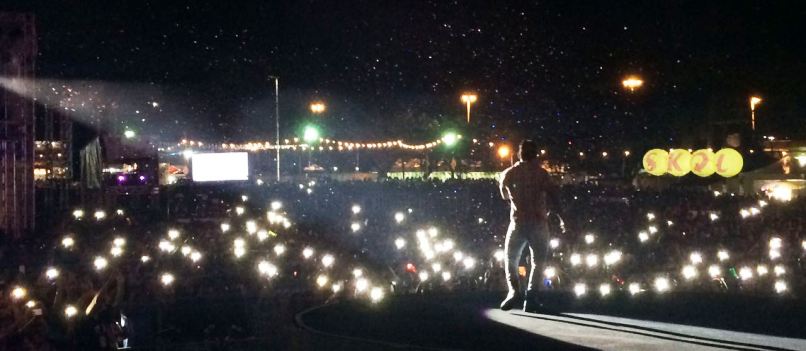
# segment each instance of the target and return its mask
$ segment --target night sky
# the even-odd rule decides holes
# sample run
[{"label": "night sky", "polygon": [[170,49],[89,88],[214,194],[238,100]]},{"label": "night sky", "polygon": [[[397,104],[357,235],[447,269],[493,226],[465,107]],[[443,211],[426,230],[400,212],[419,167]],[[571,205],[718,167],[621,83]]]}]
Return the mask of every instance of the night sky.
[{"label": "night sky", "polygon": [[[765,99],[758,111],[761,131],[780,136],[806,137],[806,12],[799,2],[676,1],[614,2],[541,2],[529,5],[519,1],[303,1],[261,1],[139,1],[121,2],[47,1],[4,6],[8,9],[31,11],[37,15],[40,53],[36,75],[41,78],[108,82],[125,89],[158,89],[161,110],[143,108],[149,119],[137,128],[171,137],[180,136],[242,140],[273,137],[272,83],[266,77],[272,73],[281,77],[281,104],[285,137],[295,132],[292,127],[311,117],[307,109],[309,101],[322,99],[329,107],[321,122],[329,134],[343,139],[374,140],[387,137],[414,140],[430,139],[451,125],[463,128],[464,108],[458,97],[464,90],[478,91],[479,101],[473,106],[474,122],[470,135],[518,138],[526,135],[554,144],[572,143],[604,147],[635,143],[702,143],[695,135],[708,120],[749,119],[748,95],[757,93]],[[634,94],[623,90],[620,83],[625,74],[641,74],[646,85]]]}]

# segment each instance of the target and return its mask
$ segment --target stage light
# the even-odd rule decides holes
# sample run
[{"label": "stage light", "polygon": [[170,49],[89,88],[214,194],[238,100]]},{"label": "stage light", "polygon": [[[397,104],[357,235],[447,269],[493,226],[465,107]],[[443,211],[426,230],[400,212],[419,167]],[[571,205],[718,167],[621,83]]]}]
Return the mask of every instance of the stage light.
[{"label": "stage light", "polygon": [[720,276],[721,276],[721,269],[719,266],[715,265],[711,265],[710,267],[709,265],[708,271],[711,278],[716,278]]},{"label": "stage light", "polygon": [[405,219],[405,217],[404,213],[400,212],[396,212],[394,216],[395,221],[399,224],[400,223]]},{"label": "stage light", "polygon": [[418,275],[420,281],[425,281],[429,279],[429,274],[427,272],[423,271],[421,271]]},{"label": "stage light", "polygon": [[102,270],[107,267],[108,263],[108,261],[103,257],[97,256],[94,260],[93,264],[96,270]]},{"label": "stage light", "polygon": [[277,256],[280,256],[284,254],[286,250],[286,248],[284,244],[279,243],[274,246],[273,250]]},{"label": "stage light", "polygon": [[549,244],[552,249],[556,249],[560,244],[560,243],[559,239],[555,238],[554,238],[550,240]]},{"label": "stage light", "polygon": [[750,268],[745,266],[740,269],[739,274],[741,280],[748,280],[752,278],[753,276],[753,272]]},{"label": "stage light", "polygon": [[717,254],[719,261],[724,261],[729,259],[730,257],[728,251],[724,250],[719,250]]},{"label": "stage light", "polygon": [[74,246],[75,242],[73,238],[69,236],[67,236],[62,239],[61,243],[64,248],[70,248]]},{"label": "stage light", "polygon": [[384,296],[383,290],[381,288],[377,287],[373,287],[370,292],[370,298],[373,303],[376,303],[382,300]]},{"label": "stage light", "polygon": [[549,279],[551,279],[555,277],[556,275],[556,270],[554,267],[548,266],[544,271],[544,276]]},{"label": "stage light", "polygon": [[64,310],[64,313],[67,318],[71,318],[75,316],[78,312],[77,308],[72,305],[67,305]]},{"label": "stage light", "polygon": [[581,255],[577,253],[575,253],[570,256],[570,262],[572,266],[576,266],[580,264],[581,262]]},{"label": "stage light", "polygon": [[306,259],[308,259],[314,254],[314,250],[312,248],[308,247],[305,247],[302,252],[302,256]]},{"label": "stage light", "polygon": [[595,240],[595,236],[592,234],[586,234],[584,237],[585,243],[588,244],[592,244]]},{"label": "stage light", "polygon": [[17,300],[19,300],[23,298],[27,295],[27,289],[24,288],[19,286],[17,286],[12,289],[11,294],[12,299]]},{"label": "stage light", "polygon": [[598,263],[598,256],[594,254],[590,254],[586,256],[586,263],[589,268],[591,268],[595,267]]},{"label": "stage light", "polygon": [[690,254],[690,260],[692,264],[697,265],[702,263],[703,262],[703,258],[701,254],[698,252],[694,252]]},{"label": "stage light", "polygon": [[628,291],[629,291],[631,295],[635,295],[641,292],[640,284],[638,283],[630,283],[628,286]]},{"label": "stage light", "polygon": [[327,276],[325,275],[319,275],[316,280],[317,285],[320,287],[320,288],[325,286],[329,280]]},{"label": "stage light", "polygon": [[57,268],[53,267],[49,267],[46,271],[45,273],[46,277],[50,280],[53,280],[60,276],[60,272]]},{"label": "stage light", "polygon": [[334,256],[333,256],[330,254],[325,254],[322,258],[322,263],[325,268],[329,268],[330,267],[334,264],[335,260]]},{"label": "stage light", "polygon": [[781,294],[787,291],[788,289],[786,282],[779,280],[774,283],[774,288],[776,292],[777,293]]},{"label": "stage light", "polygon": [[406,242],[403,238],[399,237],[394,242],[397,249],[399,250],[405,247]]},{"label": "stage light", "polygon": [[361,211],[361,207],[358,205],[353,205],[351,209],[352,213],[355,214],[359,214]]}]

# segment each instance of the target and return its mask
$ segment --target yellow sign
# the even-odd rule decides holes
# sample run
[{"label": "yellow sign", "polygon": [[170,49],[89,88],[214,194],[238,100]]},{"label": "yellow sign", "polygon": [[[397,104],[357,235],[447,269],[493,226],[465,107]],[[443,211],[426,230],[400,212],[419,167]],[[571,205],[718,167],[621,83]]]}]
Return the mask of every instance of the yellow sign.
[{"label": "yellow sign", "polygon": [[667,151],[660,149],[652,149],[645,154],[643,158],[643,166],[646,171],[650,174],[658,176],[665,174],[667,170],[669,155]]},{"label": "yellow sign", "polygon": [[669,154],[667,170],[668,173],[674,176],[680,177],[685,175],[689,173],[691,169],[691,154],[688,150],[682,149],[673,149]]},{"label": "yellow sign", "polygon": [[718,151],[715,156],[716,173],[724,177],[732,177],[740,173],[743,167],[743,159],[740,153],[733,149],[727,148]]},{"label": "yellow sign", "polygon": [[703,177],[707,177],[715,173],[716,169],[715,159],[714,154],[711,150],[707,149],[696,150],[696,151],[692,153],[691,164],[691,172],[698,176]]},{"label": "yellow sign", "polygon": [[667,173],[678,177],[686,175],[690,172],[702,177],[706,177],[716,173],[724,177],[732,177],[740,173],[743,167],[743,159],[740,153],[733,149],[726,148],[714,153],[708,149],[697,150],[692,153],[684,149],[674,149],[669,152],[661,149],[654,149],[650,150],[644,155],[643,162],[644,169],[647,173],[658,176],[663,175]]}]

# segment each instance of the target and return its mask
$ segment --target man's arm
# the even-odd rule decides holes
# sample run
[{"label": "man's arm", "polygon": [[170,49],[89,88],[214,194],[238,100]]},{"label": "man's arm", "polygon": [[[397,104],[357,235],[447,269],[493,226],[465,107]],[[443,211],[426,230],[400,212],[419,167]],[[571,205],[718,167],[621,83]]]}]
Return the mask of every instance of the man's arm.
[{"label": "man's arm", "polygon": [[502,173],[501,179],[499,183],[499,187],[500,195],[503,200],[510,200],[511,197],[508,189],[509,181],[508,170]]}]

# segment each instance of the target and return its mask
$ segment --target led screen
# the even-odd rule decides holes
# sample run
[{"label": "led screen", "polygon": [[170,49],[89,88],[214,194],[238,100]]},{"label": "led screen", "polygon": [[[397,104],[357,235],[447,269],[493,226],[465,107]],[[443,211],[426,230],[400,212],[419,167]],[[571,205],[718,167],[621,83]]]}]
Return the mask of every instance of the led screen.
[{"label": "led screen", "polygon": [[235,152],[231,153],[203,153],[193,154],[191,160],[191,165],[192,179],[197,182],[216,181],[227,181],[248,180],[248,154],[245,152]]}]

